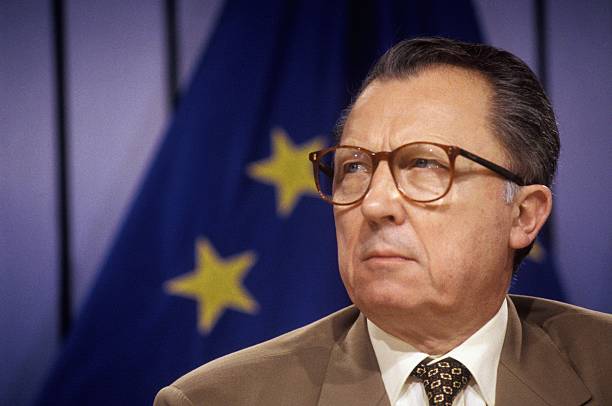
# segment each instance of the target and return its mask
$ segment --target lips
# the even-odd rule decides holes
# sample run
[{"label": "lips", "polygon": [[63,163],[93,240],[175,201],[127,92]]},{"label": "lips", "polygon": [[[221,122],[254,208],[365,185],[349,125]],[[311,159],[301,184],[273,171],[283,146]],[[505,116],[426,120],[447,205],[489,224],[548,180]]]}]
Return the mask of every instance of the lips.
[{"label": "lips", "polygon": [[369,250],[360,258],[364,261],[373,260],[410,260],[410,258],[396,250],[386,249],[378,249],[374,250]]}]

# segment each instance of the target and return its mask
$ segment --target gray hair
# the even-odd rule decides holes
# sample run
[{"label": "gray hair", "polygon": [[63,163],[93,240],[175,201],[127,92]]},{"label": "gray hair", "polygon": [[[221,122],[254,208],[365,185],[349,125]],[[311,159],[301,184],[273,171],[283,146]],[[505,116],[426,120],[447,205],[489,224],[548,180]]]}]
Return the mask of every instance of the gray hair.
[{"label": "gray hair", "polygon": [[516,195],[520,189],[520,186],[515,183],[511,181],[506,181],[505,184],[504,190],[504,194],[503,198],[505,203],[509,205],[513,202]]}]

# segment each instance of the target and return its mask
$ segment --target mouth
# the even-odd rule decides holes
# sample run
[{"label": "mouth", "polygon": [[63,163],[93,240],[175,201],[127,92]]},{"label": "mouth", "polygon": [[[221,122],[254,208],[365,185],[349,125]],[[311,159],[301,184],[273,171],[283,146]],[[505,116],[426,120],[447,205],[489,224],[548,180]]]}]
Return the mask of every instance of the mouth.
[{"label": "mouth", "polygon": [[395,251],[387,250],[377,250],[366,253],[367,254],[362,257],[362,261],[366,262],[389,263],[393,263],[411,261],[412,259],[401,253]]}]

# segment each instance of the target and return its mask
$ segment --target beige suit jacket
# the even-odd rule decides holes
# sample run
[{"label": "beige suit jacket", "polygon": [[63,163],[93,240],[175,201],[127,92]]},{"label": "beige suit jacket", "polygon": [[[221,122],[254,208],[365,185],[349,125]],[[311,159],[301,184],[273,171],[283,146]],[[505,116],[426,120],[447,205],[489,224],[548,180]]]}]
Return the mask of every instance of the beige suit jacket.
[{"label": "beige suit jacket", "polygon": [[[155,400],[155,406],[173,405],[390,405],[367,331],[364,316],[354,307],[349,307],[307,326],[261,344],[215,360],[189,373],[159,392]],[[496,401],[496,406],[517,405],[542,406],[612,405],[612,316],[556,302],[528,297],[508,296],[509,320],[498,371]]]}]

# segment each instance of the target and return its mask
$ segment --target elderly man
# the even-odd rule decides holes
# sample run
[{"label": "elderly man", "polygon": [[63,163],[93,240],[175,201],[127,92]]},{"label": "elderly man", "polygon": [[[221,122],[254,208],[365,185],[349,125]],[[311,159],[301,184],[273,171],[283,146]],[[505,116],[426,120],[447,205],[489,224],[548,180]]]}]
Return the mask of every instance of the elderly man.
[{"label": "elderly man", "polygon": [[259,405],[612,405],[612,316],[537,298],[507,296],[510,280],[551,212],[552,196],[550,189],[559,152],[559,139],[552,107],[532,71],[512,54],[491,47],[442,39],[416,39],[400,43],[387,52],[371,71],[349,112],[339,123],[339,145],[310,154],[320,195],[334,207],[340,274],[354,305],[298,330],[212,362],[183,377],[157,394],[156,405]]}]

